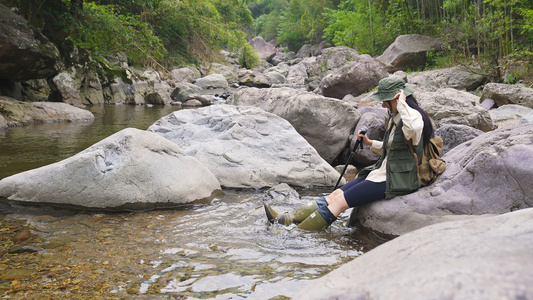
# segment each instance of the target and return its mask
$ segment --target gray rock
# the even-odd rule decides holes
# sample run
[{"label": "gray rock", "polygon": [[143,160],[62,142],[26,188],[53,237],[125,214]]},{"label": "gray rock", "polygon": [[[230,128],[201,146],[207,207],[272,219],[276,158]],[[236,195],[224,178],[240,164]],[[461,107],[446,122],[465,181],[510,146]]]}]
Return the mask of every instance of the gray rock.
[{"label": "gray rock", "polygon": [[529,123],[533,123],[533,112],[531,112],[526,115],[520,118],[519,121],[520,124]]},{"label": "gray rock", "polygon": [[217,63],[212,63],[209,68],[207,75],[216,74],[220,74],[224,76],[229,84],[238,82],[238,71],[235,67],[221,64]]},{"label": "gray rock", "polygon": [[69,105],[65,103],[53,102],[35,102],[31,103],[18,101],[7,97],[0,96],[0,114],[3,115],[4,123],[11,127],[27,125],[34,123],[70,122],[81,122],[94,120],[94,117],[92,113],[86,110]]},{"label": "gray rock", "polygon": [[529,114],[533,112],[533,109],[525,106],[514,104],[507,104],[499,107],[495,109],[489,111],[491,117],[496,124],[500,128],[507,126],[515,125],[515,124],[519,123],[520,119]]},{"label": "gray rock", "polygon": [[330,163],[343,151],[347,144],[349,137],[360,118],[359,112],[354,108],[343,101],[289,88],[264,89],[250,88],[238,89],[227,100],[227,104],[254,106],[275,114],[289,121],[299,134],[303,136],[318,152],[324,159]]},{"label": "gray rock", "polygon": [[437,128],[446,124],[458,124],[465,125],[485,131],[493,130],[497,127],[493,122],[488,111],[479,104],[479,97],[464,91],[460,91],[450,88],[441,88],[434,92],[429,92],[419,89],[415,91],[414,96],[418,101],[421,107],[425,110],[435,123]]},{"label": "gray rock", "polygon": [[342,99],[346,94],[350,94],[356,96],[360,95],[368,90],[376,87],[381,79],[389,76],[386,70],[381,63],[368,55],[364,54],[357,57],[352,61],[348,61],[341,67],[336,69],[322,79],[320,83],[320,91],[324,96]]},{"label": "gray rock", "polygon": [[269,78],[263,74],[255,71],[249,70],[240,70],[238,74],[239,78],[239,84],[244,86],[253,87],[263,88],[270,87],[271,83]]},{"label": "gray rock", "polygon": [[381,56],[377,57],[378,60],[385,64],[388,72],[392,73],[399,70],[405,71],[409,69],[416,70],[424,68],[426,63],[426,55],[429,50],[440,48],[442,44],[442,39],[429,37],[416,34],[411,34],[407,35],[398,36],[394,42],[387,48]]},{"label": "gray rock", "polygon": [[533,209],[525,209],[499,216],[481,217],[476,219],[444,223],[427,227],[399,237],[374,249],[333,271],[318,280],[314,280],[293,299],[459,299],[533,299],[533,286],[529,283],[533,282],[533,256],[531,250],[533,246]]},{"label": "gray rock", "polygon": [[27,20],[13,12],[10,8],[0,3],[0,62],[0,78],[18,81],[46,78],[53,76],[60,70],[60,59],[59,52],[56,46],[52,43],[39,31],[30,26]]},{"label": "gray rock", "polygon": [[471,127],[466,125],[446,124],[436,130],[435,134],[439,136],[443,139],[443,152],[441,156],[443,156],[450,150],[463,143],[472,140],[485,132]]},{"label": "gray rock", "polygon": [[261,60],[268,61],[266,62],[271,62],[273,57],[276,55],[277,51],[275,47],[269,43],[264,40],[262,36],[256,36],[250,41],[250,45],[255,49]]},{"label": "gray rock", "polygon": [[159,120],[149,127],[148,131],[156,133],[178,144],[185,152],[201,161],[215,174],[222,186],[232,188],[258,188],[275,186],[280,183],[286,183],[293,186],[332,186],[339,175],[328,163],[321,158],[313,147],[302,138],[286,120],[255,107],[250,107],[227,105],[216,105],[193,110],[183,110],[177,111]]},{"label": "gray rock", "polygon": [[507,104],[517,104],[531,108],[533,108],[533,88],[529,88],[517,85],[504,84],[498,83],[489,83],[484,86],[481,98],[481,101],[488,98],[492,99],[496,102],[497,106],[501,106]]},{"label": "gray rock", "polygon": [[498,129],[481,135],[450,150],[443,158],[447,163],[447,167],[443,174],[431,185],[411,194],[369,204],[361,207],[351,216],[352,220],[375,230],[395,235],[400,235],[428,225],[454,219],[489,214],[501,214],[519,209],[533,207],[533,188],[532,182],[533,166],[527,162],[533,161],[533,124],[527,124]]},{"label": "gray rock", "polygon": [[273,187],[266,191],[266,195],[271,199],[269,200],[279,203],[298,203],[300,200],[300,196],[297,191],[284,182]]},{"label": "gray rock", "polygon": [[357,60],[359,56],[358,52],[355,49],[343,46],[336,47],[332,47],[328,48],[322,50],[319,56],[317,56],[315,62],[308,67],[308,72],[310,77],[320,80],[332,71],[339,68],[343,67],[346,63]]},{"label": "gray rock", "polygon": [[190,83],[178,83],[175,88],[172,92],[170,96],[173,100],[180,102],[185,102],[190,99],[194,98],[194,95],[198,95],[202,89],[198,86]]},{"label": "gray rock", "polygon": [[209,197],[215,191],[220,189],[219,183],[211,172],[195,158],[188,156],[175,144],[155,134],[135,129],[129,128],[116,133],[81,152],[65,160],[36,169],[20,173],[0,180],[0,196],[15,201],[38,203],[50,203],[97,208],[148,208],[186,203]]},{"label": "gray rock", "polygon": [[408,81],[411,83],[421,87],[448,87],[460,90],[466,90],[470,91],[474,90],[483,84],[486,80],[486,76],[481,75],[461,67],[453,67],[450,68],[434,70],[412,73],[408,75]]},{"label": "gray rock", "polygon": [[219,74],[212,74],[198,79],[193,83],[196,85],[202,88],[202,89],[221,88],[226,88],[230,85],[229,84],[227,80],[223,75]]},{"label": "gray rock", "polygon": [[60,101],[65,103],[79,107],[83,106],[82,105],[82,100],[80,95],[78,86],[76,82],[68,72],[62,72],[52,78],[53,86],[51,88],[61,96]]},{"label": "gray rock", "polygon": [[174,84],[182,82],[187,82],[191,83],[195,81],[196,77],[195,73],[189,68],[187,67],[183,67],[185,68],[181,68],[172,70],[170,74],[171,80]]}]

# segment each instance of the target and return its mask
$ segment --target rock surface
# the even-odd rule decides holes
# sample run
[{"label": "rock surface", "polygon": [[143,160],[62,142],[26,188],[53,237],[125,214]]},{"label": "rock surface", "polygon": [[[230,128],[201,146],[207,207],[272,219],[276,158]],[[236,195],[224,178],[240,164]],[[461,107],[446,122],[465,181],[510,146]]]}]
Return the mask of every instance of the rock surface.
[{"label": "rock surface", "polygon": [[0,129],[8,127],[13,127],[37,123],[65,122],[88,121],[94,120],[94,117],[92,113],[86,110],[69,105],[65,103],[47,102],[35,102],[31,103],[18,101],[6,97],[0,96],[0,116],[4,121],[0,121]]},{"label": "rock surface", "polygon": [[325,97],[308,92],[304,92],[289,88],[264,89],[250,88],[238,89],[227,101],[228,104],[236,105],[255,106],[288,120],[298,133],[306,139],[327,162],[331,163],[344,149],[355,126],[359,120],[360,114],[356,109],[340,100]]},{"label": "rock surface", "polygon": [[399,70],[407,71],[408,69],[417,70],[425,67],[426,61],[426,56],[427,52],[440,47],[442,43],[442,39],[429,37],[416,34],[411,34],[407,35],[398,36],[394,42],[387,48],[381,56],[377,57],[378,60],[385,64],[388,72],[393,73]]},{"label": "rock surface", "polygon": [[525,106],[533,109],[533,88],[529,88],[517,85],[506,84],[496,83],[489,83],[485,85],[480,101],[487,99],[493,99],[498,107],[507,104],[517,104]]},{"label": "rock surface", "polygon": [[350,94],[354,96],[358,96],[368,90],[376,87],[381,79],[389,76],[386,70],[381,63],[368,55],[360,55],[352,61],[349,61],[342,66],[336,69],[324,77],[320,82],[320,89],[322,94],[327,97],[342,99],[345,95]]},{"label": "rock surface", "polygon": [[533,209],[530,208],[502,215],[433,225],[399,237],[374,249],[333,271],[321,278],[313,281],[299,294],[293,299],[529,299],[533,298],[533,274],[531,270],[533,266]]},{"label": "rock surface", "polygon": [[485,131],[489,131],[495,129],[496,125],[494,124],[488,111],[480,105],[479,97],[464,91],[460,91],[450,88],[442,88],[435,91],[427,91],[423,89],[416,89],[414,95],[420,105],[428,114],[435,123],[437,128],[445,124],[456,124],[465,125]]},{"label": "rock surface", "polygon": [[59,52],[56,46],[47,39],[40,31],[36,30],[28,24],[27,20],[11,11],[12,10],[0,3],[0,62],[0,79],[7,79],[15,81],[22,81],[34,79],[46,78],[52,76],[58,72],[60,67],[60,61]]},{"label": "rock surface", "polygon": [[116,133],[68,159],[36,169],[27,171],[0,180],[0,196],[15,201],[38,203],[50,203],[97,208],[138,208],[142,209],[187,203],[209,197],[221,187],[214,175],[196,159],[187,155],[175,144],[155,134],[136,129],[129,128]]},{"label": "rock surface", "polygon": [[519,209],[533,207],[533,187],[532,183],[533,165],[524,162],[533,161],[533,123],[498,129],[481,135],[450,150],[443,158],[447,163],[447,168],[434,184],[410,194],[372,203],[361,207],[351,215],[352,221],[381,232],[396,235],[400,235],[428,225],[454,219],[489,214],[501,214]]},{"label": "rock surface", "polygon": [[216,105],[193,110],[185,110],[177,111],[157,121],[147,130],[156,133],[176,143],[188,154],[198,159],[212,171],[220,182],[222,186],[230,188],[254,188],[271,187],[281,183],[286,183],[292,186],[333,186],[340,175],[325,161],[321,158],[313,147],[284,119],[255,107],[224,105]]}]

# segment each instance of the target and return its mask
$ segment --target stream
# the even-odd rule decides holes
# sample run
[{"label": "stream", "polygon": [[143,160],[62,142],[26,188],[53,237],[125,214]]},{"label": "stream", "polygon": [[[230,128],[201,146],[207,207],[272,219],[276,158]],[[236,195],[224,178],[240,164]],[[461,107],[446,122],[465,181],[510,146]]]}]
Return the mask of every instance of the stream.
[{"label": "stream", "polygon": [[[376,234],[345,226],[351,210],[343,213],[336,222],[325,231],[305,232],[290,226],[272,225],[267,222],[262,203],[266,196],[265,190],[226,190],[208,203],[194,203],[163,210],[106,212],[41,205],[29,206],[0,199],[0,296],[12,299],[255,299],[290,299],[318,278],[387,241]],[[94,122],[75,123],[40,124],[10,129],[0,133],[0,179],[20,172],[56,162],[71,156],[125,127],[145,129],[157,120],[177,109],[173,107],[154,107],[117,105],[87,108],[95,114]],[[328,189],[298,189],[302,203],[327,194]],[[281,199],[273,199],[271,204],[282,211],[293,208]]]}]

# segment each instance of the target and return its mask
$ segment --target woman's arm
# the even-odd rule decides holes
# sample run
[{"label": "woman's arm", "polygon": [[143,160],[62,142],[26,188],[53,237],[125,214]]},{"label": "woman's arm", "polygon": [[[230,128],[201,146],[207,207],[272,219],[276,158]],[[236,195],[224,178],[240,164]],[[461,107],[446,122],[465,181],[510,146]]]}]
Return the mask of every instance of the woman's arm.
[{"label": "woman's arm", "polygon": [[398,99],[397,108],[403,123],[402,132],[403,130],[404,135],[407,140],[411,139],[413,144],[414,145],[418,145],[422,137],[424,125],[423,119],[421,114],[416,110],[412,108],[407,104],[405,100],[406,98],[403,91],[401,89],[400,96]]}]

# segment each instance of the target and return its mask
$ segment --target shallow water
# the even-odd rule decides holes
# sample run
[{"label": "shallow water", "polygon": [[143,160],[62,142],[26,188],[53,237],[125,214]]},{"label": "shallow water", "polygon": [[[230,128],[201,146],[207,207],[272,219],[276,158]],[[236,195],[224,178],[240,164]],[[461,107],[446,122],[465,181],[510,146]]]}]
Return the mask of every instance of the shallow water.
[{"label": "shallow water", "polygon": [[[0,294],[15,299],[125,299],[173,298],[180,299],[278,299],[291,298],[319,277],[386,241],[372,234],[364,234],[355,229],[343,226],[350,213],[346,211],[328,230],[319,232],[304,232],[292,227],[268,224],[262,204],[266,194],[260,190],[224,190],[224,194],[207,203],[190,204],[171,209],[135,212],[118,212],[84,211],[46,206],[27,206],[0,200]],[[96,118],[93,123],[45,124],[13,129],[0,134],[1,154],[0,178],[67,158],[115,132],[126,127],[145,129],[156,120],[171,112],[173,108],[153,108],[126,106],[92,108]],[[282,199],[271,200],[274,207],[285,210],[328,193],[327,189],[299,190],[301,203],[286,204]],[[28,233],[24,239],[20,238],[22,232]]]}]

